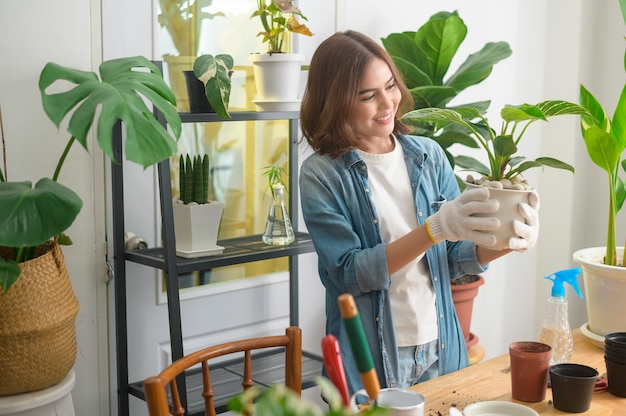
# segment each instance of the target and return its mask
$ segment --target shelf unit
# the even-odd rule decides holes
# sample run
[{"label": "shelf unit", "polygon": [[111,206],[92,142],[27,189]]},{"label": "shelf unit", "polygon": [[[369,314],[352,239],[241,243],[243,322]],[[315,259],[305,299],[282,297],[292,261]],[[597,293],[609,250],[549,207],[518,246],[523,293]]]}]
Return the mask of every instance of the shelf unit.
[{"label": "shelf unit", "polygon": [[[134,396],[145,400],[141,381],[129,382],[128,365],[126,274],[127,261],[162,270],[165,274],[172,362],[184,356],[179,290],[179,275],[218,267],[283,257],[289,257],[289,301],[290,325],[297,326],[299,321],[298,306],[298,255],[315,251],[308,234],[296,231],[296,241],[289,246],[268,246],[261,242],[261,235],[256,235],[220,240],[218,244],[226,248],[220,255],[191,259],[177,257],[175,247],[169,158],[157,164],[158,185],[162,223],[162,247],[136,251],[127,251],[125,245],[123,165],[111,163],[111,173],[115,298],[118,399],[118,416],[129,416],[129,397]],[[299,112],[232,112],[232,120],[226,120],[215,114],[180,113],[182,123],[228,122],[268,120],[288,120],[290,141],[289,152],[289,211],[295,228],[298,223],[297,145]],[[276,370],[276,362],[282,360],[283,351],[278,351],[253,357],[256,372],[262,376],[254,381],[261,386],[282,381],[283,374]],[[224,411],[226,400],[241,389],[238,383],[230,383],[242,359],[221,364],[224,380],[217,398],[218,410]],[[187,391],[188,395],[182,395],[183,406],[188,409],[188,414],[198,414],[197,398],[192,392],[197,378],[192,371],[177,379],[180,391]],[[303,389],[312,386],[313,380],[321,371],[321,357],[303,351]],[[118,122],[113,131],[114,153],[117,160],[122,160],[122,126]],[[157,112],[157,118],[165,126],[165,119]],[[212,374],[213,383],[220,376]]]}]

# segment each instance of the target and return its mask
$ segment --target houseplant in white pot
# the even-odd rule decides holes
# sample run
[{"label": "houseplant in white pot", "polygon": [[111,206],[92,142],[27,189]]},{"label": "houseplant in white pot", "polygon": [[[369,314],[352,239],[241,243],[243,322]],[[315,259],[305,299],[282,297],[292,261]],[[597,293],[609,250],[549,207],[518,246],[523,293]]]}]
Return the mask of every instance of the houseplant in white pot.
[{"label": "houseplant in white pot", "polygon": [[[101,81],[96,73],[67,68],[51,62],[47,64],[40,75],[39,84],[44,111],[57,127],[73,109],[67,129],[71,136],[60,158],[52,178],[43,177],[34,185],[29,181],[8,181],[6,169],[0,169],[0,247],[0,366],[0,395],[13,394],[42,389],[57,383],[72,369],[76,356],[75,318],[78,308],[59,244],[71,244],[71,239],[64,234],[82,209],[82,202],[76,193],[57,181],[72,145],[77,142],[88,150],[88,133],[92,125],[96,127],[98,144],[110,159],[120,163],[113,150],[112,128],[120,119],[126,131],[126,159],[147,167],[167,158],[176,151],[182,124],[174,106],[175,99],[157,67],[144,57],[130,57],[103,62],[100,67]],[[171,128],[172,134],[165,129],[146,105],[145,98],[163,114]]]},{"label": "houseplant in white pot", "polygon": [[211,181],[209,155],[192,157],[188,154],[179,156],[179,179],[180,197],[173,203],[173,212],[177,255],[186,258],[192,258],[223,253],[224,248],[216,244],[224,205],[221,201],[209,200],[209,185]]},{"label": "houseplant in white pot", "polygon": [[[626,147],[626,84],[623,88],[611,119],[601,104],[582,84],[580,90],[580,104],[590,113],[581,116],[581,130],[590,159],[607,173],[609,202],[606,246],[582,249],[574,252],[573,259],[582,266],[587,310],[589,321],[583,327],[595,334],[602,337],[609,333],[626,331],[626,303],[626,256],[624,256],[624,246],[617,248],[616,225],[616,215],[623,205],[626,194],[626,181],[620,178],[620,168],[626,169],[626,160],[619,161]],[[626,24],[626,0],[620,0],[620,6]],[[626,54],[624,54],[624,62],[626,70]]]},{"label": "houseplant in white pot", "polygon": [[546,121],[550,118],[563,115],[573,115],[586,114],[586,110],[577,104],[560,100],[548,100],[537,104],[507,105],[500,111],[502,126],[499,132],[490,125],[486,117],[477,108],[467,107],[454,109],[430,108],[416,109],[405,114],[400,118],[409,125],[413,122],[434,124],[435,132],[451,124],[458,124],[464,128],[456,134],[468,137],[477,142],[479,147],[485,151],[488,162],[488,166],[470,156],[460,155],[454,157],[457,166],[477,173],[480,177],[476,179],[471,175],[467,176],[466,186],[484,186],[490,188],[490,198],[498,199],[500,204],[498,212],[502,226],[495,234],[498,243],[492,249],[504,249],[509,247],[509,238],[516,235],[513,229],[513,219],[525,220],[518,211],[518,202],[528,202],[532,188],[523,177],[522,173],[531,168],[548,167],[563,169],[574,172],[573,166],[552,157],[539,157],[533,160],[526,160],[525,156],[517,155],[519,144],[529,125],[537,121]]},{"label": "houseplant in white pot", "polygon": [[255,53],[250,55],[250,60],[253,64],[255,81],[257,92],[257,98],[254,102],[259,110],[299,110],[298,94],[300,81],[301,66],[304,61],[304,54],[287,53],[287,36],[291,33],[296,33],[312,37],[312,33],[306,25],[298,21],[296,15],[305,20],[307,20],[299,8],[293,7],[293,0],[257,0],[257,9],[251,16],[251,20],[258,17],[262,25],[262,29],[258,34],[268,46],[267,53]]}]

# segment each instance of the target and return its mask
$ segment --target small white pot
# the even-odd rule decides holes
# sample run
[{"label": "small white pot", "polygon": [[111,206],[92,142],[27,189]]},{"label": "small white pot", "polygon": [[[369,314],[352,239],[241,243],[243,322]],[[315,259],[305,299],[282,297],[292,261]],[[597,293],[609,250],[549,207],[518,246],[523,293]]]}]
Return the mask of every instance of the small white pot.
[{"label": "small white pot", "polygon": [[[603,336],[611,332],[626,332],[626,267],[612,266],[603,264],[606,249],[602,246],[578,250],[573,255],[574,261],[580,264],[583,271],[583,277],[589,329],[595,334]],[[618,259],[622,258],[624,251],[623,247],[617,247],[617,254]]]},{"label": "small white pot", "polygon": [[224,247],[216,245],[219,228],[221,220],[224,204],[218,201],[209,201],[209,203],[198,205],[197,204],[187,205],[175,202],[173,204],[173,211],[176,245],[176,252],[178,256],[188,258],[201,257],[223,253]]},{"label": "small white pot", "polygon": [[249,58],[253,65],[254,75],[257,93],[256,101],[265,104],[275,102],[298,102],[298,96],[300,84],[301,66],[304,61],[304,54],[297,54],[276,53],[272,54],[251,54]]},{"label": "small white pot", "polygon": [[[495,217],[499,219],[501,223],[501,228],[497,231],[492,233],[496,238],[496,245],[487,248],[495,250],[501,250],[509,247],[509,239],[516,235],[513,228],[513,221],[518,220],[525,223],[525,218],[519,213],[519,203],[524,202],[528,203],[528,195],[533,190],[524,190],[502,189],[488,188],[490,193],[490,198],[498,200],[499,204],[499,210],[494,214],[474,214],[477,216],[484,216]],[[474,184],[466,183],[467,188],[480,186]]]}]

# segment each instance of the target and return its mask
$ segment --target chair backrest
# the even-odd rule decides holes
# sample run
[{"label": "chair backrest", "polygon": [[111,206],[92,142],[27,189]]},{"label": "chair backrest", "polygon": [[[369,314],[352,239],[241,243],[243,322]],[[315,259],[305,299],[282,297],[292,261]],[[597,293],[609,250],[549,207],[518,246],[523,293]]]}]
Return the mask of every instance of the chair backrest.
[{"label": "chair backrest", "polygon": [[[159,375],[147,378],[143,383],[146,402],[150,416],[165,416],[169,415],[180,416],[185,415],[185,410],[182,405],[177,384],[176,377],[197,364],[201,364],[202,382],[202,396],[204,400],[205,416],[216,416],[214,399],[215,393],[211,384],[209,364],[207,360],[230,354],[244,352],[244,367],[242,381],[243,390],[250,388],[253,384],[251,351],[270,348],[285,347],[285,385],[298,394],[301,394],[302,382],[302,336],[301,329],[297,327],[287,327],[285,335],[252,338],[229,342],[206,348],[185,356],[165,368]],[[168,384],[172,399],[171,413],[166,391]]]}]

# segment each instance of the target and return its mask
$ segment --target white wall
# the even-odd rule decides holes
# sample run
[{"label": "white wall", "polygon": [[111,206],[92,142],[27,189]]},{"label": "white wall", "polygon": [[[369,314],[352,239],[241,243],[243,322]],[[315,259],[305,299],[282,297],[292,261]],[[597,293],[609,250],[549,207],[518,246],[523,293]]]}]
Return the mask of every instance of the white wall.
[{"label": "white wall", "polygon": [[[350,28],[360,30],[377,39],[401,30],[415,30],[438,10],[459,10],[469,29],[468,36],[458,56],[465,56],[489,41],[506,40],[511,44],[514,56],[497,65],[489,79],[472,93],[477,97],[491,97],[495,109],[506,103],[535,102],[549,97],[576,101],[579,81],[592,89],[603,102],[614,103],[623,83],[624,27],[616,0],[584,0],[464,1],[387,0],[384,4],[373,0],[300,0],[300,6],[307,16],[316,37],[298,40],[300,47],[309,57],[317,44],[336,29]],[[106,58],[141,53],[153,58],[153,24],[146,14],[154,15],[150,1],[134,2],[103,0],[104,40],[102,36],[99,1],[39,0],[28,2],[0,2],[0,48],[3,58],[0,68],[0,102],[3,111],[4,133],[8,142],[8,172],[11,179],[33,179],[50,174],[68,135],[57,131],[43,113],[37,88],[39,73],[47,60],[87,70],[95,70],[103,54]],[[574,250],[589,245],[604,245],[605,205],[604,177],[588,162],[575,119],[562,119],[535,130],[537,143],[527,143],[526,156],[552,155],[574,163],[578,171],[576,177],[564,172],[546,171],[535,176],[542,197],[541,232],[539,245],[528,253],[511,255],[493,263],[477,299],[472,328],[486,348],[488,357],[504,353],[509,341],[536,338],[550,284],[541,277],[559,269],[574,266],[570,257]],[[77,148],[71,153],[71,163],[65,169],[61,179],[83,197],[85,207],[70,232],[76,243],[65,251],[71,277],[81,304],[78,320],[79,353],[76,368],[78,382],[73,394],[77,415],[107,414],[107,386],[98,382],[107,377],[107,354],[103,251],[104,244],[102,166],[101,154],[89,155]],[[323,334],[324,297],[317,275],[314,255],[301,260],[301,298],[300,321],[305,330],[305,348],[316,349]],[[580,326],[586,319],[583,303],[572,299],[572,326]],[[594,208],[599,208],[602,215],[593,218]]]},{"label": "white wall", "polygon": [[[44,114],[37,86],[40,72],[47,61],[90,71],[93,62],[99,62],[100,46],[100,1],[39,0],[26,2],[0,2],[0,53],[2,60],[0,67],[0,102],[6,142],[8,178],[12,180],[28,180],[35,181],[44,176],[52,177],[57,162],[69,138],[63,130],[59,132]],[[99,183],[95,182],[94,172],[100,165],[100,151],[90,155],[78,146],[73,147],[59,180],[77,192],[85,204],[81,213],[68,232],[75,244],[63,249],[73,286],[80,303],[80,310],[77,319],[78,354],[75,369],[77,380],[73,393],[76,414],[83,415],[106,414],[108,386],[99,384],[99,372],[107,373],[106,313],[102,310],[103,304],[105,271],[104,262],[104,240],[102,232],[103,196]]]}]

